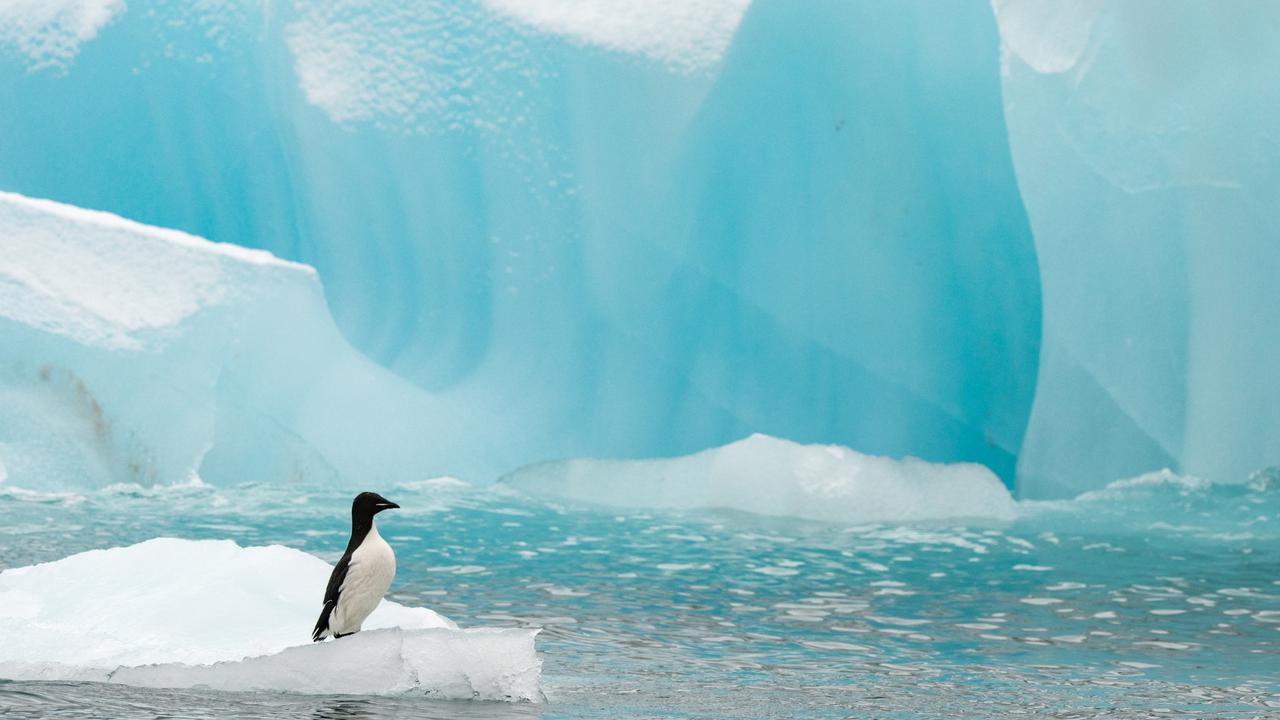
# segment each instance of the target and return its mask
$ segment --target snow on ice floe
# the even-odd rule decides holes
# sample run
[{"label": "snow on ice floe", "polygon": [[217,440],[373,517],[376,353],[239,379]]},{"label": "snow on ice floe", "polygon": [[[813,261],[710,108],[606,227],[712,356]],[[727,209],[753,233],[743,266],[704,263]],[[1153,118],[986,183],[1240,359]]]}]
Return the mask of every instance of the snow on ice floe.
[{"label": "snow on ice floe", "polygon": [[133,546],[83,552],[54,562],[4,570],[0,580],[0,678],[91,680],[154,687],[207,687],[226,690],[276,690],[309,693],[413,693],[450,699],[539,700],[540,662],[534,649],[535,630],[478,628],[465,630],[433,611],[384,600],[356,636],[313,645],[308,637],[331,566],[310,554],[281,546],[243,548],[228,540],[195,541],[159,537]]},{"label": "snow on ice floe", "polygon": [[1011,520],[1017,515],[1016,504],[1003,484],[987,467],[971,463],[937,464],[911,457],[900,460],[868,455],[837,445],[804,445],[758,433],[740,441],[679,458],[651,460],[605,460],[581,459],[543,463],[523,468],[503,478],[504,482],[521,490],[611,506],[678,509],[721,508],[775,516],[786,516],[832,522],[901,522],[969,518]]}]

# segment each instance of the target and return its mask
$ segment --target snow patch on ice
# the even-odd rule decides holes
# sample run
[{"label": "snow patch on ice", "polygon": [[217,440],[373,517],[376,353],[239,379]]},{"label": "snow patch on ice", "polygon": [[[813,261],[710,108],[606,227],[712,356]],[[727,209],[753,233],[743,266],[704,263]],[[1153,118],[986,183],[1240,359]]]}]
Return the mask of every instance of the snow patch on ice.
[{"label": "snow patch on ice", "polygon": [[501,57],[512,51],[498,42],[488,42],[487,27],[473,16],[479,11],[468,4],[437,0],[410,0],[394,3],[336,3],[313,0],[298,0],[294,5],[296,19],[285,27],[285,41],[293,56],[298,81],[306,99],[339,123],[372,122],[404,129],[458,125],[465,116],[479,74],[486,69],[476,59],[491,54]]},{"label": "snow patch on ice", "polygon": [[644,2],[629,0],[480,0],[487,6],[505,16],[544,32],[556,34],[612,50],[642,55],[669,65],[692,70],[712,65],[724,54],[751,0],[648,0]]},{"label": "snow patch on ice", "polygon": [[295,18],[285,27],[285,41],[292,54],[298,82],[307,100],[339,123],[364,123],[409,130],[451,128],[525,122],[524,112],[502,107],[504,103],[478,99],[498,76],[518,75],[526,81],[542,76],[539,58],[531,58],[523,30],[566,37],[571,41],[649,58],[673,70],[690,72],[715,64],[727,48],[751,0],[532,0],[482,0],[479,6],[442,0],[409,0],[397,3],[352,2],[346,3],[298,0],[294,4]]},{"label": "snow patch on ice", "polygon": [[[88,551],[52,562],[0,572],[0,633],[7,639],[0,651],[0,663],[35,660],[81,666],[108,667],[173,662],[204,664],[273,653],[307,641],[331,567],[322,559],[284,546],[242,547],[229,540],[194,541],[171,538],[158,538],[127,547]],[[455,624],[427,608],[410,608],[385,600],[367,621],[365,628],[456,628]]]},{"label": "snow patch on ice", "polygon": [[126,8],[125,0],[0,0],[0,48],[9,47],[29,59],[31,70],[64,67],[74,58],[82,44],[93,39],[102,28]]},{"label": "snow patch on ice", "polygon": [[984,466],[971,463],[937,464],[911,457],[900,460],[867,455],[837,445],[805,445],[757,433],[736,443],[678,458],[654,460],[569,460],[532,465],[506,476],[503,481],[522,490],[611,506],[681,509],[722,508],[775,516],[786,516],[841,523],[922,521],[961,518],[1014,519],[1017,511],[1012,497],[996,476]]},{"label": "snow patch on ice", "polygon": [[133,546],[84,552],[53,562],[6,570],[0,574],[0,677],[23,679],[87,679],[157,687],[204,686],[229,690],[277,690],[334,693],[421,693],[437,697],[538,700],[540,667],[533,644],[536,631],[497,629],[459,630],[455,623],[426,608],[404,606],[385,599],[365,624],[365,633],[313,646],[307,639],[331,567],[322,560],[297,550],[280,546],[242,548],[230,541],[197,541],[159,537]]}]

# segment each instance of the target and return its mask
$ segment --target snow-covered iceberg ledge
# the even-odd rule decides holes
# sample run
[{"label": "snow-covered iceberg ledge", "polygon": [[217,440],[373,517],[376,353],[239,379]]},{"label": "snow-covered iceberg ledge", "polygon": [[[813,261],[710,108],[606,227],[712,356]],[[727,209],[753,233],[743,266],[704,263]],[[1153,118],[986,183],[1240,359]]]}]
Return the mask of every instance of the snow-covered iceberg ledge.
[{"label": "snow-covered iceberg ledge", "polygon": [[758,433],[728,445],[673,459],[641,460],[609,460],[577,459],[536,464],[517,470],[501,480],[523,491],[610,506],[679,509],[719,508],[840,523],[899,522],[957,519],[1013,520],[1017,513],[1016,504],[1003,484],[987,467],[971,463],[937,464],[911,457],[900,460],[868,455],[837,445],[804,445]]},{"label": "snow-covered iceberg ledge", "polygon": [[12,679],[87,680],[153,687],[206,687],[225,690],[274,690],[307,693],[414,694],[445,699],[541,701],[540,664],[534,647],[535,629],[463,629],[437,613],[384,600],[365,624],[365,632],[338,641],[310,644],[308,635],[330,568],[322,559],[282,546],[241,548],[231,541],[199,541],[159,538],[127,547],[88,551],[53,562],[0,571],[0,677]]},{"label": "snow-covered iceberg ledge", "polygon": [[423,466],[446,472],[467,456],[465,423],[436,397],[384,370],[351,348],[333,324],[319,280],[311,268],[256,251],[140,224],[106,213],[0,192],[0,462],[11,485],[45,491],[91,489],[116,483],[167,484],[186,481],[194,473],[214,485],[250,481],[339,482],[338,478],[359,477],[374,485],[419,476]]}]

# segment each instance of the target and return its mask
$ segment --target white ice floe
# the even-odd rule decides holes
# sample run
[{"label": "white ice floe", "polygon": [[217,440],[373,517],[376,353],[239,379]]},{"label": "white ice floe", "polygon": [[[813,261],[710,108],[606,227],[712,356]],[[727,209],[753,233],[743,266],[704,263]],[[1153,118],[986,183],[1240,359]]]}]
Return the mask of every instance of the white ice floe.
[{"label": "white ice floe", "polygon": [[684,509],[723,508],[775,516],[787,516],[834,522],[896,522],[968,518],[1013,519],[1017,512],[1015,502],[999,479],[985,466],[969,463],[937,464],[910,457],[901,460],[867,455],[836,445],[804,445],[758,433],[738,442],[679,458],[652,460],[568,460],[531,465],[506,476],[503,481],[522,490],[611,506]]},{"label": "white ice floe", "polygon": [[161,538],[126,547],[84,552],[53,562],[0,572],[0,678],[91,680],[152,687],[207,687],[226,690],[274,690],[309,693],[410,693],[449,699],[540,700],[540,663],[534,648],[535,629],[464,629],[432,610],[384,601],[366,622],[364,633],[314,645],[308,639],[331,567],[317,557],[283,546],[242,548],[230,541],[197,541]]}]

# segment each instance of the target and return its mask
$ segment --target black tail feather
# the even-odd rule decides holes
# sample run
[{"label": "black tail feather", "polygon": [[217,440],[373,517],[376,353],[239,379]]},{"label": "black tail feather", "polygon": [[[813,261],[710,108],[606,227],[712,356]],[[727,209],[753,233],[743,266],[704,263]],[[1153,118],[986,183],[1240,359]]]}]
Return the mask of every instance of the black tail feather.
[{"label": "black tail feather", "polygon": [[329,630],[329,620],[330,614],[336,603],[325,603],[325,604],[313,630],[312,637],[313,642],[321,641],[325,632]]}]

